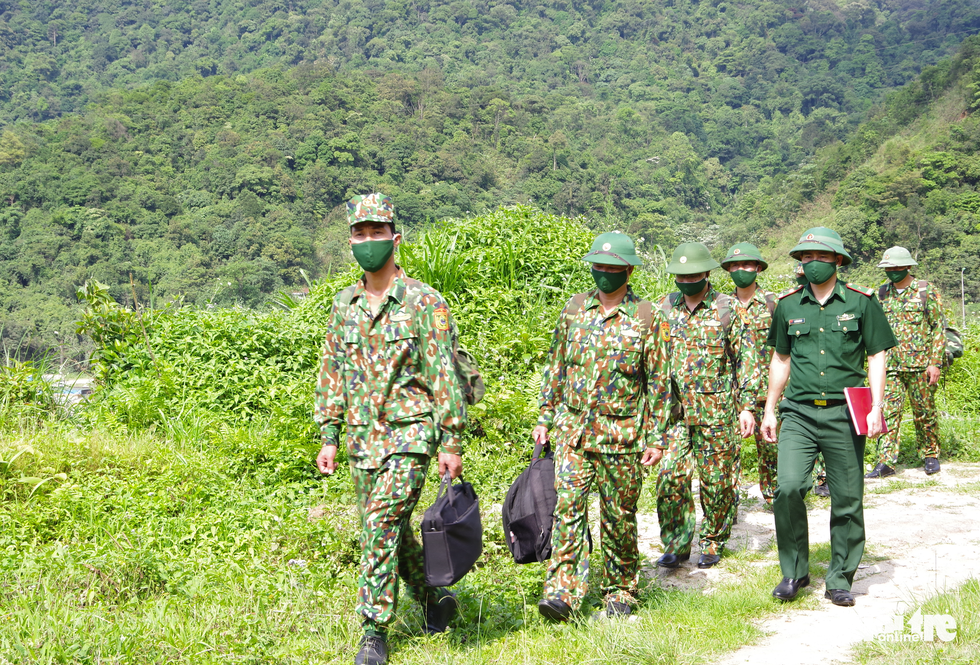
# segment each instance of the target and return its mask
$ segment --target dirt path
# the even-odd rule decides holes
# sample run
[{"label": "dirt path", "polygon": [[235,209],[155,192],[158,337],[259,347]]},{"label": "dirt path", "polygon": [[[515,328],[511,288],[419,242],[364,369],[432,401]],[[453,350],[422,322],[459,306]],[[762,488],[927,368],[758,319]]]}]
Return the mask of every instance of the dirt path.
[{"label": "dirt path", "polygon": [[[895,477],[867,483],[865,506],[867,551],[852,589],[857,604],[851,608],[836,607],[823,598],[823,580],[814,578],[809,588],[820,600],[819,610],[803,610],[769,619],[759,625],[769,635],[759,643],[739,650],[721,663],[763,665],[850,663],[853,644],[873,638],[895,614],[916,608],[924,600],[940,592],[956,588],[972,577],[980,577],[980,464],[943,464],[942,473],[927,478],[921,468],[904,470]],[[758,487],[748,489],[750,497],[760,498],[758,502],[746,501],[729,544],[730,549],[765,549],[774,536],[773,515],[762,508]],[[685,587],[705,586],[732,576],[721,567],[702,572],[692,565],[699,553],[693,552],[691,562],[675,572],[656,573],[662,586]],[[822,507],[809,511],[810,545],[829,542],[828,507]],[[641,525],[641,548],[653,555],[659,550],[659,532],[655,515],[643,517]]]}]

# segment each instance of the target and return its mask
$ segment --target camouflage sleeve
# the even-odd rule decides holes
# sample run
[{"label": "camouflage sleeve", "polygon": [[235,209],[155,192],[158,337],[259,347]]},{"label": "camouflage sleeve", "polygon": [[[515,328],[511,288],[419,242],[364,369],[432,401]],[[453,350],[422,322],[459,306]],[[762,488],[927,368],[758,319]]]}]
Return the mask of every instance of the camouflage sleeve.
[{"label": "camouflage sleeve", "polygon": [[456,374],[451,330],[453,325],[447,304],[438,292],[427,292],[420,299],[417,315],[419,335],[422,348],[422,374],[431,391],[433,420],[439,432],[440,442],[438,452],[457,455],[462,455],[462,437],[466,422],[466,409],[464,397]]},{"label": "camouflage sleeve", "polygon": [[342,335],[344,318],[338,307],[339,296],[334,301],[321,359],[321,366],[315,391],[314,420],[320,428],[323,445],[337,445],[342,421],[346,406],[345,381],[343,377],[344,356],[345,352]]},{"label": "camouflage sleeve", "polygon": [[650,329],[645,343],[646,401],[643,428],[645,435],[645,444],[647,448],[667,448],[666,435],[671,407],[670,398],[670,362],[669,353],[670,325],[659,307],[655,307]]},{"label": "camouflage sleeve", "polygon": [[735,375],[737,382],[735,397],[739,412],[744,411],[754,412],[757,404],[758,396],[762,383],[762,359],[752,337],[752,331],[743,315],[736,312],[736,320],[732,324],[738,328],[732,336],[735,359]]},{"label": "camouflage sleeve", "polygon": [[554,421],[555,412],[562,399],[562,388],[564,380],[565,370],[564,352],[566,347],[568,326],[566,319],[571,300],[563,309],[554,330],[553,336],[548,358],[543,372],[539,402],[540,414],[537,423],[550,429]]},{"label": "camouflage sleeve", "polygon": [[930,338],[928,366],[942,367],[945,357],[946,340],[945,333],[946,324],[945,313],[939,291],[934,285],[930,285],[927,295],[927,322]]}]

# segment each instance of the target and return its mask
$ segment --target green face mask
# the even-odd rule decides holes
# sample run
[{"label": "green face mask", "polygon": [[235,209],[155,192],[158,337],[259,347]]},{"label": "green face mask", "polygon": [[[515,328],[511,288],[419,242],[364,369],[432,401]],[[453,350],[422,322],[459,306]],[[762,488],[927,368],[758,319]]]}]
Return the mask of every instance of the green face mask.
[{"label": "green face mask", "polygon": [[628,270],[613,273],[598,271],[593,267],[591,270],[593,278],[598,289],[604,293],[608,294],[613,293],[627,283],[629,276]]},{"label": "green face mask", "polygon": [[744,270],[735,270],[730,273],[730,277],[737,287],[742,288],[746,288],[755,282],[757,277],[757,272],[753,272]]},{"label": "green face mask", "polygon": [[700,293],[705,287],[707,283],[707,277],[699,281],[691,283],[687,282],[680,282],[675,280],[675,283],[682,294],[689,296],[694,296]]},{"label": "green face mask", "polygon": [[388,240],[378,240],[366,241],[352,244],[351,248],[355,259],[361,268],[367,272],[378,272],[387,262],[392,255],[394,250],[394,239]]},{"label": "green face mask", "polygon": [[811,284],[823,284],[833,277],[837,268],[836,263],[829,263],[817,260],[813,260],[803,265],[804,273]]},{"label": "green face mask", "polygon": [[893,283],[898,283],[905,279],[909,272],[906,268],[905,270],[886,270],[886,274],[889,280]]}]

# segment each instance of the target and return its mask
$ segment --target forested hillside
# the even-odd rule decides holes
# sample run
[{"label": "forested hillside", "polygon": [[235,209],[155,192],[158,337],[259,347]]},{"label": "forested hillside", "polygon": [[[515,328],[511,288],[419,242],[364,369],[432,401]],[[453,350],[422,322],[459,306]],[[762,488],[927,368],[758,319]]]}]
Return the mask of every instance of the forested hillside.
[{"label": "forested hillside", "polygon": [[[647,247],[695,238],[716,245],[744,235],[761,243],[857,166],[950,89],[969,84],[974,56],[940,60],[980,25],[976,2],[725,3],[653,2],[533,5],[468,3],[226,3],[0,3],[0,304],[4,346],[30,352],[59,347],[62,356],[78,356],[76,285],[96,277],[123,303],[137,297],[158,304],[177,295],[196,305],[260,305],[280,288],[298,286],[348,262],[340,204],[353,194],[378,189],[393,196],[401,223],[411,230],[431,220],[470,215],[517,201],[585,220],[594,228],[619,227],[644,239]],[[847,231],[874,245],[899,233],[873,235],[908,198],[856,200]],[[970,177],[934,180],[914,192],[923,202],[930,188],[972,188]],[[923,79],[878,108],[883,95],[931,63]],[[959,217],[957,234],[968,237],[976,230]]]},{"label": "forested hillside", "polygon": [[634,101],[669,98],[678,110],[691,110],[717,93],[734,109],[749,104],[766,114],[824,107],[849,112],[866,108],[872,91],[905,83],[924,65],[934,64],[964,37],[980,28],[980,12],[972,0],[838,0],[716,2],[616,0],[586,2],[505,0],[292,0],[286,3],[275,0],[174,0],[165,3],[134,0],[39,0],[32,2],[0,2],[0,105],[4,117],[40,120],[80,109],[107,88],[137,86],[159,80],[176,81],[191,76],[234,75],[273,65],[286,66],[317,62],[338,70],[420,71],[425,68],[441,69],[451,86],[493,85],[521,94],[556,92]]}]

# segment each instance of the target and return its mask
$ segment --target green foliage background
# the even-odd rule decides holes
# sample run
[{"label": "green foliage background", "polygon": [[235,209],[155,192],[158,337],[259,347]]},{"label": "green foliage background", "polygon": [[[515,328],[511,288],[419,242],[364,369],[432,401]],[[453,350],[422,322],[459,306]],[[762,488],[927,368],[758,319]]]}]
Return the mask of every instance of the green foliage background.
[{"label": "green foliage background", "polygon": [[[393,196],[403,228],[495,210],[500,204],[529,203],[551,213],[587,217],[590,227],[617,226],[644,240],[648,249],[697,238],[718,249],[735,239],[776,246],[785,228],[841,186],[834,223],[870,257],[889,241],[914,235],[923,254],[956,245],[955,261],[930,260],[929,269],[947,290],[954,285],[956,264],[975,265],[974,180],[971,168],[972,116],[957,121],[948,138],[893,151],[889,167],[865,161],[945,94],[966,95],[962,111],[972,111],[975,44],[969,40],[954,61],[943,60],[980,25],[977,7],[968,0],[848,2],[653,3],[624,0],[586,4],[501,2],[229,2],[128,3],[0,3],[0,343],[34,356],[56,348],[59,360],[82,360],[92,347],[74,332],[74,288],[91,277],[107,284],[117,302],[133,303],[129,274],[136,280],[136,298],[150,306],[179,296],[198,305],[261,307],[280,288],[292,292],[349,263],[341,204],[352,195],[378,189]],[[881,106],[885,92],[914,80]],[[975,299],[980,284],[971,280],[968,292]]]}]

